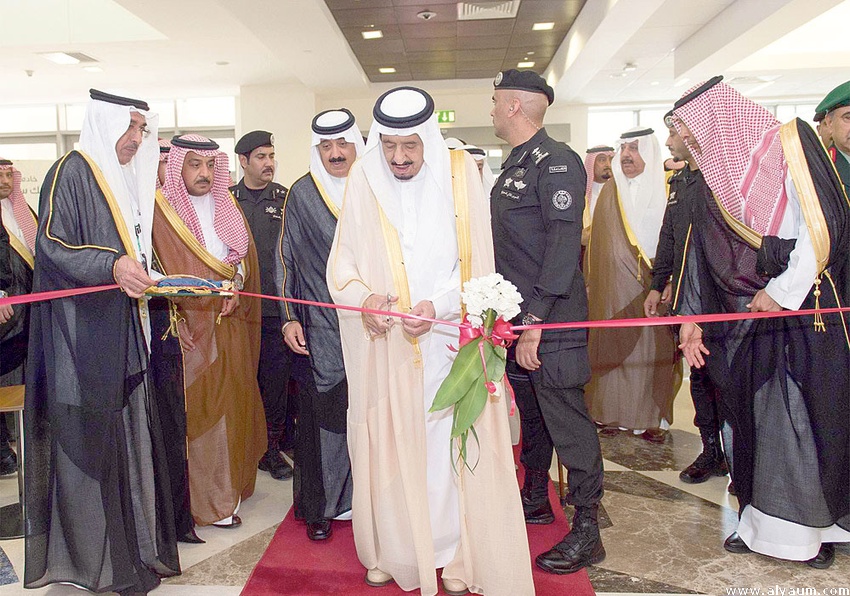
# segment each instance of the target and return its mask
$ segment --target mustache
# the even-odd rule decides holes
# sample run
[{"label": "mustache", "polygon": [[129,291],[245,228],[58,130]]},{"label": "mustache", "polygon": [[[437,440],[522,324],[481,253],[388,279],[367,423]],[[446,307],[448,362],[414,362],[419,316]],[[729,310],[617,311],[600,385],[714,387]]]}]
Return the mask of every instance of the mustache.
[{"label": "mustache", "polygon": [[265,173],[274,173],[274,168],[272,167],[265,167],[262,172]]},{"label": "mustache", "polygon": [[414,163],[410,160],[403,161],[405,162],[400,163],[393,161],[391,161],[391,165],[400,166],[404,166],[411,165]]},{"label": "mustache", "polygon": [[331,163],[343,163],[347,161],[347,159],[343,156],[339,156],[341,157],[333,157],[328,160]]},{"label": "mustache", "polygon": [[206,183],[208,184],[211,183],[211,179],[206,177],[200,177],[195,180],[195,184]]}]

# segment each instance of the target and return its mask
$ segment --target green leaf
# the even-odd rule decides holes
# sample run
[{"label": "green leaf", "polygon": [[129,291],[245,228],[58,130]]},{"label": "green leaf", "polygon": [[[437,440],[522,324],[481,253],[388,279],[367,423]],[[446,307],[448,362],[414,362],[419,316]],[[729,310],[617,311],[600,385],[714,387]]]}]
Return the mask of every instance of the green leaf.
[{"label": "green leaf", "polygon": [[494,346],[488,342],[485,348],[485,352],[487,371],[487,381],[500,382],[504,376],[506,361],[506,349]]},{"label": "green leaf", "polygon": [[483,370],[478,378],[472,385],[462,399],[455,405],[456,413],[455,423],[452,430],[452,438],[456,438],[469,429],[474,423],[480,415],[487,401],[488,393],[485,384]]},{"label": "green leaf", "polygon": [[478,349],[478,340],[466,344],[460,349],[456,358],[452,365],[449,375],[444,380],[438,390],[429,411],[434,412],[447,408],[457,403],[468,391],[473,382],[482,375],[481,359]]}]

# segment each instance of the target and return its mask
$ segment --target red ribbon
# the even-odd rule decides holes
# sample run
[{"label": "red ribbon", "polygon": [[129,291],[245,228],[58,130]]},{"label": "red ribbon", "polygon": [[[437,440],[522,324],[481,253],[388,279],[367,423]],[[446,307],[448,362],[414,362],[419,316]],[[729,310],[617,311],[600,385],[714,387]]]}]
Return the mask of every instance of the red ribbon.
[{"label": "red ribbon", "polygon": [[[798,310],[784,310],[776,312],[750,312],[621,319],[567,322],[512,326],[507,322],[499,318],[494,325],[492,336],[502,342],[511,341],[519,336],[513,332],[531,329],[551,330],[562,329],[613,328],[670,325],[677,325],[685,323],[709,323],[735,321],[751,319],[774,318],[831,314],[850,312],[850,307],[834,307],[830,308]],[[462,345],[481,335],[480,331],[476,334],[469,324],[432,318],[406,313],[327,303],[244,292],[234,292],[241,295],[263,299],[372,314],[404,319],[420,320],[460,328],[462,342],[464,337],[469,337]],[[43,292],[11,296],[0,299],[0,306],[32,303],[118,289],[118,284],[105,285]]]}]

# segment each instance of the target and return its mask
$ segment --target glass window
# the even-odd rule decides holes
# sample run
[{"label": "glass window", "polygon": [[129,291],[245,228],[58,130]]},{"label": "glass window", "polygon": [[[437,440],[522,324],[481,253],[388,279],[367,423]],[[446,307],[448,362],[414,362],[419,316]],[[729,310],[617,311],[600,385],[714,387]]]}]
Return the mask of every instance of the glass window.
[{"label": "glass window", "polygon": [[590,111],[588,114],[588,147],[599,145],[613,145],[623,132],[637,125],[637,111],[630,109],[629,110],[609,111]]},{"label": "glass window", "polygon": [[0,156],[12,161],[25,160],[48,160],[53,161],[57,159],[57,146],[55,142],[21,143],[17,143],[5,144],[0,141]]},{"label": "glass window", "polygon": [[81,130],[82,124],[84,118],[86,106],[88,104],[67,104],[65,107],[65,120],[62,126],[63,130],[72,130],[77,131]]},{"label": "glass window", "polygon": [[235,97],[218,97],[214,98],[197,98],[177,100],[177,127],[184,131],[188,132],[194,127],[231,126],[235,126]]},{"label": "glass window", "polygon": [[229,169],[232,174],[236,172],[235,140],[233,137],[232,137],[209,137],[214,141],[220,145],[219,149],[227,154],[229,162]]},{"label": "glass window", "polygon": [[57,114],[55,105],[48,105],[44,106],[0,106],[0,133],[44,132],[57,130]]},{"label": "glass window", "polygon": [[[148,102],[151,110],[159,115],[159,129],[172,129],[176,128],[175,117],[175,107],[173,101],[167,101],[163,102]],[[160,136],[164,136],[161,133]]]}]

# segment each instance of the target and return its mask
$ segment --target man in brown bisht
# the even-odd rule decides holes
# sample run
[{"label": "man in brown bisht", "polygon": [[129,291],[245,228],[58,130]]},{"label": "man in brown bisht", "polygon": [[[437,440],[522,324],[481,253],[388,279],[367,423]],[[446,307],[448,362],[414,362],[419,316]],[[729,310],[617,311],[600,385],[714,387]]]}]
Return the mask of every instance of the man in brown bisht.
[{"label": "man in brown bisht", "polygon": [[[632,129],[622,135],[612,164],[613,176],[602,188],[594,211],[585,267],[589,296],[589,320],[643,318],[643,303],[652,282],[651,270],[667,200],[665,178],[659,144],[652,129]],[[607,329],[591,328],[588,345],[593,377],[585,390],[589,413],[598,424],[606,425],[603,434],[616,434],[618,429],[629,430],[652,442],[663,442],[673,415],[673,401],[681,382],[681,361],[676,358],[676,344],[672,332],[665,326]]]},{"label": "man in brown bisht", "polygon": [[[530,558],[511,446],[507,410],[502,402],[490,398],[475,425],[477,439],[468,441],[469,461],[478,463],[473,474],[459,462],[455,472],[451,460],[458,455],[450,440],[453,409],[428,412],[438,388],[449,372],[454,357],[448,346],[458,341],[458,328],[416,320],[394,320],[386,316],[338,310],[344,362],[349,386],[348,439],[353,478],[352,520],[357,556],[367,570],[366,583],[376,587],[394,580],[404,591],[419,589],[422,596],[438,593],[436,569],[442,568],[442,584],[446,594],[485,593],[489,596],[528,596],[534,593]],[[419,89],[401,86],[378,98],[365,153],[351,168],[328,264],[328,290],[336,303],[404,312],[445,320],[460,321],[462,281],[495,271],[488,207],[475,161],[464,150],[449,152],[440,134],[431,96]]]},{"label": "man in brown bisht", "polygon": [[[258,462],[266,450],[265,419],[256,376],[259,356],[261,310],[259,300],[236,295],[230,298],[210,297],[192,297],[175,300],[175,322],[182,346],[186,404],[189,482],[192,515],[198,525],[239,526],[242,522],[236,514],[241,500],[253,494]],[[190,134],[173,138],[162,193],[158,194],[155,207],[153,240],[156,257],[165,275],[189,275],[212,280],[232,280],[236,288],[255,293],[259,291],[259,272],[255,247],[246,223],[228,188],[230,182],[227,158],[216,143],[198,135]]]}]

